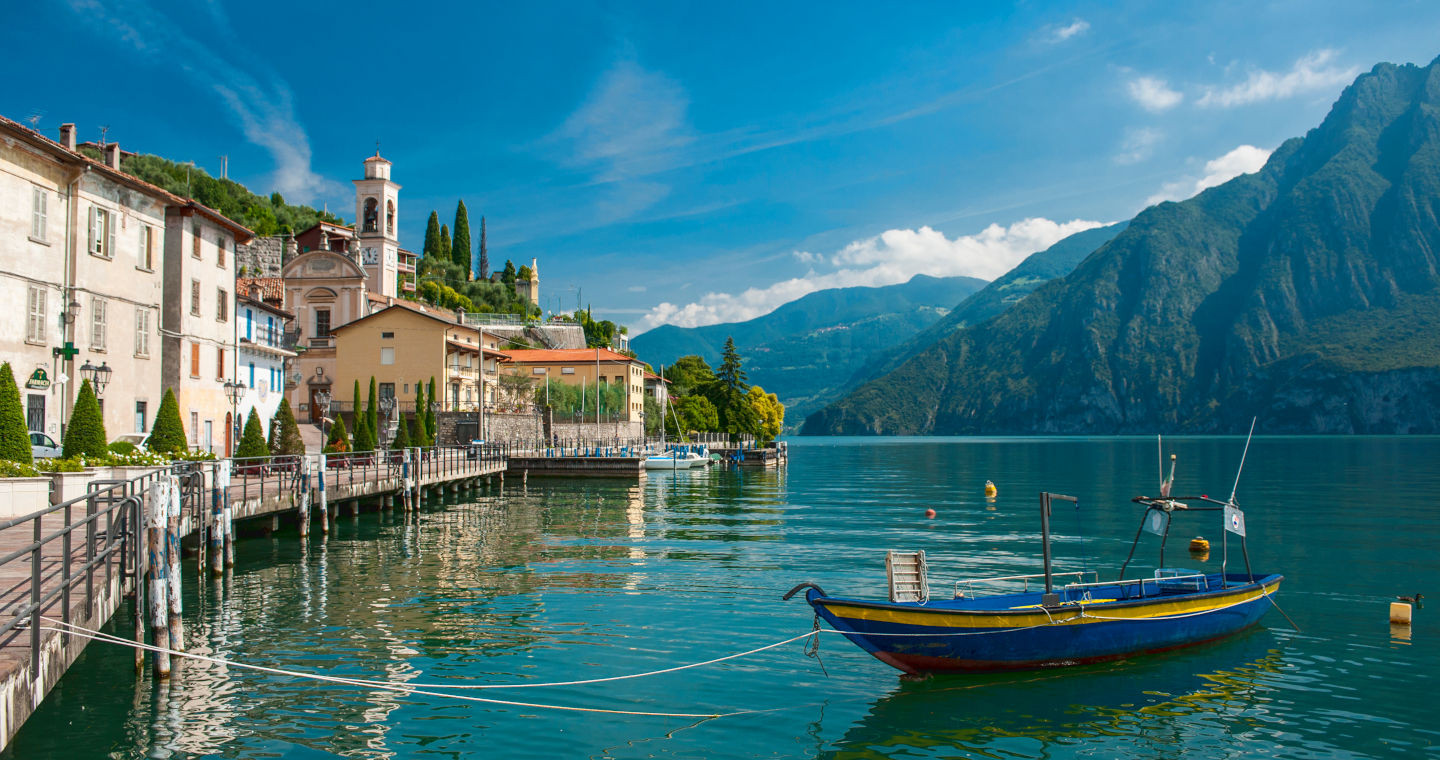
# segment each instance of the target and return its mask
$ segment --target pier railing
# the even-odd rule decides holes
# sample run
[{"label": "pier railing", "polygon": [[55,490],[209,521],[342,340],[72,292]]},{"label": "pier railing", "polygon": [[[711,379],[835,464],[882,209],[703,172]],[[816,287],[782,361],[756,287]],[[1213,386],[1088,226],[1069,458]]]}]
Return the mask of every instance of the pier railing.
[{"label": "pier railing", "polygon": [[141,569],[139,548],[144,520],[144,496],[151,482],[163,473],[159,470],[128,480],[102,480],[89,483],[87,494],[33,513],[0,522],[0,536],[14,532],[30,535],[31,541],[0,555],[0,577],[22,578],[0,591],[0,646],[10,645],[18,636],[28,633],[32,676],[40,675],[43,617],[57,617],[67,625],[72,622],[75,595],[83,594],[87,613],[95,609],[97,580],[107,588],[119,577],[122,589],[126,580],[137,577]]}]

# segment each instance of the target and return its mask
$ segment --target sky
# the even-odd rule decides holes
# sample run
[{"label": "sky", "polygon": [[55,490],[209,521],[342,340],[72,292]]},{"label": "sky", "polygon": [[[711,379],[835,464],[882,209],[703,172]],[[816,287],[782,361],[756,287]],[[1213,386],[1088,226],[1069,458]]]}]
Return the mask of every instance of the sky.
[{"label": "sky", "polygon": [[462,198],[474,226],[485,216],[492,268],[538,260],[542,307],[555,311],[587,306],[637,333],[663,323],[687,326],[749,319],[819,288],[898,283],[918,274],[996,277],[1033,252],[1081,229],[1129,218],[1151,203],[1185,197],[1260,166],[1278,144],[1317,125],[1346,84],[1378,62],[1425,64],[1440,54],[1440,2],[978,3],[488,3],[440,4],[89,0],[25,3],[10,4],[0,36],[11,70],[0,93],[0,113],[55,137],[60,123],[75,122],[82,141],[106,135],[124,148],[196,163],[217,175],[224,154],[231,179],[354,219],[353,180],[378,144],[400,185],[400,244],[419,252],[431,209],[449,224]]}]

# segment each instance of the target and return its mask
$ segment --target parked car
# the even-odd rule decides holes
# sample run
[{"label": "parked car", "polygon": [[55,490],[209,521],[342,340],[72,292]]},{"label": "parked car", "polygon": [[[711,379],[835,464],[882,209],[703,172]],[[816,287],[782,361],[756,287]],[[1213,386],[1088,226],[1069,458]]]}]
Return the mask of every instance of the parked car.
[{"label": "parked car", "polygon": [[127,442],[135,445],[138,450],[142,452],[148,451],[147,445],[149,436],[149,433],[140,432],[121,434],[112,442]]},{"label": "parked car", "polygon": [[62,455],[62,448],[57,444],[46,433],[35,431],[28,431],[32,445],[32,457],[37,459],[58,458]]}]

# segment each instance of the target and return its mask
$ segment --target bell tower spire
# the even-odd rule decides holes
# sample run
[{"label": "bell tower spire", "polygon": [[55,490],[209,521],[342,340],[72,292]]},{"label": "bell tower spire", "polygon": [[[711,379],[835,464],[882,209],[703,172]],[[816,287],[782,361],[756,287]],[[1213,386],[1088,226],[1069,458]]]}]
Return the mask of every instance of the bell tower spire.
[{"label": "bell tower spire", "polygon": [[356,189],[356,236],[360,251],[360,262],[368,274],[367,287],[371,292],[393,297],[398,294],[398,193],[401,186],[391,180],[392,163],[381,156],[377,139],[375,155],[364,160],[364,177],[353,181]]}]

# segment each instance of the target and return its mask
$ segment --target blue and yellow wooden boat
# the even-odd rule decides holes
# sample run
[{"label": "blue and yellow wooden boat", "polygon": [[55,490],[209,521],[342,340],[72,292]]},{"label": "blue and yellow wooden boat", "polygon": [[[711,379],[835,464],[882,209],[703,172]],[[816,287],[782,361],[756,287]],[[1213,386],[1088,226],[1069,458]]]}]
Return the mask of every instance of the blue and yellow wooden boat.
[{"label": "blue and yellow wooden boat", "polygon": [[[817,616],[881,661],[910,674],[963,671],[992,671],[1063,666],[1111,660],[1198,644],[1231,635],[1257,623],[1273,604],[1269,597],[1279,589],[1282,575],[1250,573],[1247,551],[1245,573],[1212,573],[1166,568],[1145,579],[1121,580],[1083,582],[1084,574],[1051,572],[1048,522],[1051,500],[1074,498],[1043,493],[1041,515],[1045,573],[956,582],[954,599],[929,599],[923,553],[889,555],[891,601],[872,601],[831,596],[814,583],[801,583],[783,597],[787,600],[803,589]],[[1233,503],[1202,497],[1139,497],[1133,501],[1146,507],[1141,528],[1161,535],[1161,563],[1171,515],[1179,511],[1226,511],[1226,528],[1243,536],[1243,517]],[[977,591],[998,584],[1024,584],[1022,591],[984,595]],[[1057,587],[1054,577],[1079,576],[1075,582]]]}]

